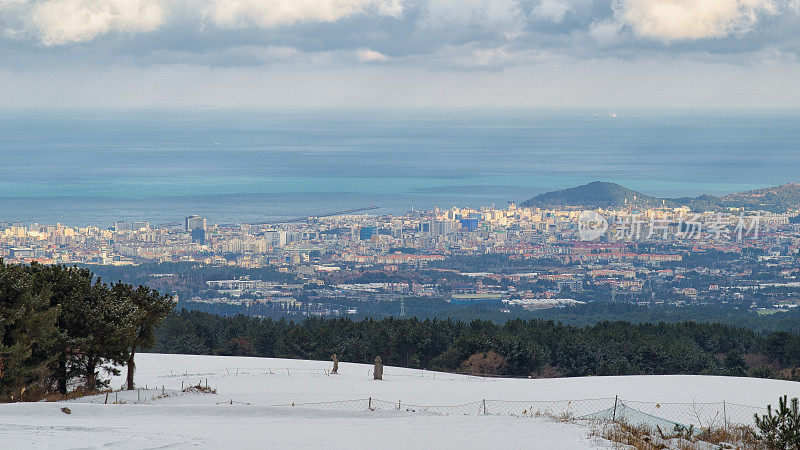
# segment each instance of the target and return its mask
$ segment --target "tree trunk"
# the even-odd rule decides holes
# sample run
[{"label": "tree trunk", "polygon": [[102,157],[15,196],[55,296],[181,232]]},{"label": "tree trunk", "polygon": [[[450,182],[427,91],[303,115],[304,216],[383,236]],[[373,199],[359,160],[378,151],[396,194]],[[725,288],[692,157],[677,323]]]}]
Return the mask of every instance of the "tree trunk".
[{"label": "tree trunk", "polygon": [[57,382],[58,386],[57,387],[59,393],[63,394],[67,394],[67,359],[65,354],[61,353],[58,360]]},{"label": "tree trunk", "polygon": [[135,353],[135,349],[131,349],[130,355],[127,362],[127,390],[134,390],[134,380],[135,364],[134,359]]},{"label": "tree trunk", "polygon": [[95,357],[91,356],[87,356],[86,364],[85,368],[86,384],[86,388],[91,391],[95,389],[97,381],[96,375],[96,371],[97,361]]}]

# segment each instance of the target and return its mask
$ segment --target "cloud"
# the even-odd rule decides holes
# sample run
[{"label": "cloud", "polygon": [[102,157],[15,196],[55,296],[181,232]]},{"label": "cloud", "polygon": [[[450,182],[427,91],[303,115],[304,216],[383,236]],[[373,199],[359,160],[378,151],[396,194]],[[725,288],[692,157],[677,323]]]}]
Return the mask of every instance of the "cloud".
[{"label": "cloud", "polygon": [[613,20],[605,20],[591,24],[589,31],[589,35],[593,38],[595,42],[601,46],[608,46],[616,44],[620,41],[621,37],[620,35],[621,27],[619,23]]},{"label": "cloud", "polygon": [[0,0],[0,61],[13,62],[5,67],[53,67],[80,62],[92,65],[132,64],[137,66],[179,64],[219,67],[291,66],[320,69],[379,62],[374,66],[424,68],[430,70],[498,70],[521,65],[539,65],[562,59],[588,60],[602,58],[690,57],[750,64],[763,57],[772,60],[796,60],[800,55],[800,0]]},{"label": "cloud", "polygon": [[762,16],[775,14],[777,10],[776,4],[771,0],[617,0],[614,6],[615,15],[620,24],[630,26],[637,35],[664,41],[683,40],[696,40],[708,38],[718,38],[749,31]]},{"label": "cloud", "polygon": [[398,0],[212,0],[204,9],[204,16],[216,26],[227,28],[243,28],[252,26],[263,27],[272,27],[280,25],[288,25],[301,22],[333,22],[359,14],[371,12],[381,16],[399,17],[404,9]]},{"label": "cloud", "polygon": [[363,49],[358,51],[356,55],[359,62],[381,62],[389,60],[387,56],[377,51],[367,49]]},{"label": "cloud", "polygon": [[517,31],[524,26],[525,18],[518,1],[514,0],[430,0],[426,3],[422,3],[418,6],[422,12],[422,17],[419,24],[421,29],[428,30],[441,30],[445,29],[456,30],[463,32],[471,32],[475,30],[487,31],[496,31],[501,34],[506,34]]},{"label": "cloud", "polygon": [[185,51],[177,51],[157,50],[148,54],[148,58],[159,64],[186,64],[219,67],[252,67],[283,64],[294,64],[302,62],[308,64],[329,64],[331,59],[329,52],[310,53],[301,51],[295,48],[286,46],[236,46],[201,53]]},{"label": "cloud", "polygon": [[470,56],[460,60],[463,67],[471,69],[482,68],[498,70],[517,65],[535,65],[547,61],[549,56],[541,51],[529,50],[515,50],[503,47],[491,48],[475,49]]},{"label": "cloud", "polygon": [[158,0],[49,0],[31,4],[30,17],[41,42],[49,46],[88,41],[100,35],[113,31],[131,33],[151,31],[156,29],[164,23],[164,11]]},{"label": "cloud", "polygon": [[563,21],[566,14],[571,8],[569,4],[559,0],[543,0],[533,8],[532,15],[537,18],[550,21],[555,23],[559,23]]}]

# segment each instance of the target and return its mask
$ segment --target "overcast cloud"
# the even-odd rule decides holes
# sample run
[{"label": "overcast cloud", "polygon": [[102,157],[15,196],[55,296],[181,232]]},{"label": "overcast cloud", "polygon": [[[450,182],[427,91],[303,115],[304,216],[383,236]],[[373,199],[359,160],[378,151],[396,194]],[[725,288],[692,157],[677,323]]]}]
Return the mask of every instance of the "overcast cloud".
[{"label": "overcast cloud", "polygon": [[[555,103],[594,104],[638,92],[628,103],[647,105],[647,95],[655,95],[654,90],[672,88],[666,74],[693,80],[720,76],[722,70],[737,74],[739,82],[721,84],[735,90],[725,102],[724,91],[711,89],[710,105],[740,104],[800,106],[797,81],[767,89],[753,84],[771,72],[776,79],[800,68],[800,0],[58,0],[0,0],[0,100],[7,104],[87,103],[136,104],[118,91],[137,78],[155,80],[182,73],[184,89],[198,89],[197,103],[230,100],[230,88],[208,86],[208,73],[225,74],[223,78],[236,78],[252,104],[294,104],[290,97],[277,92],[265,98],[251,91],[265,78],[290,84],[298,103],[309,102],[299,82],[354,88],[353,80],[369,80],[369,89],[338,95],[323,95],[334,104],[376,104],[421,103],[404,97],[399,90],[422,93],[442,80],[452,79],[451,98],[444,105],[520,104],[538,105]],[[586,93],[584,86],[565,85],[566,79],[585,80],[587,86],[596,84],[594,77],[621,77],[631,84],[623,87],[611,79],[606,93],[587,93],[583,102],[565,94],[569,89]],[[498,98],[477,97],[474,87],[489,82]],[[186,102],[185,96],[167,90],[159,104]],[[697,94],[684,91],[675,104],[696,104]],[[32,80],[49,81],[67,89],[59,91],[34,84]],[[97,90],[87,92],[82,80],[92,80]],[[408,86],[397,80],[416,80],[422,86]],[[650,77],[646,82],[629,75],[646,73]]]}]

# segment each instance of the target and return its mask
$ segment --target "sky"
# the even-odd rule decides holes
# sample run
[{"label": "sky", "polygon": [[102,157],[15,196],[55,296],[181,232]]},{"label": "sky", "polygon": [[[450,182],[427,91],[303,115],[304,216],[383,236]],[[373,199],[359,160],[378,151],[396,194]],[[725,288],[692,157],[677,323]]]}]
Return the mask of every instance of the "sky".
[{"label": "sky", "polygon": [[743,108],[800,107],[800,0],[0,0],[0,107],[81,106],[169,106],[202,105],[271,107],[634,107]]}]

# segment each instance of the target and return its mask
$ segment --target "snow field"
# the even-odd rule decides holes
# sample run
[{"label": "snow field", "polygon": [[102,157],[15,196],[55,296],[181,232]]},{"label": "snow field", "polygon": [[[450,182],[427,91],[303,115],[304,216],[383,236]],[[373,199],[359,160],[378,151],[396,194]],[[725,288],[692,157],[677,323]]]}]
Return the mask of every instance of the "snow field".
[{"label": "snow field", "polygon": [[[800,383],[746,378],[696,376],[644,376],[543,379],[507,379],[485,378],[385,366],[383,381],[372,380],[371,365],[340,363],[338,376],[329,374],[332,362],[259,358],[149,354],[138,354],[136,385],[146,389],[110,393],[61,403],[0,404],[0,440],[3,448],[90,448],[107,447],[130,448],[196,447],[205,448],[299,448],[340,447],[363,448],[588,448],[609,446],[607,442],[589,437],[591,428],[585,424],[563,423],[542,417],[525,418],[496,415],[437,415],[425,411],[351,409],[343,402],[318,408],[282,406],[310,402],[332,402],[370,398],[403,405],[458,405],[485,400],[575,400],[619,397],[631,401],[656,402],[726,402],[757,406],[776,403],[778,395],[800,396]],[[185,393],[180,388],[207,382],[216,394]],[[112,387],[118,389],[124,382],[124,374],[112,379]],[[60,412],[62,405],[71,408],[71,415]]]}]

